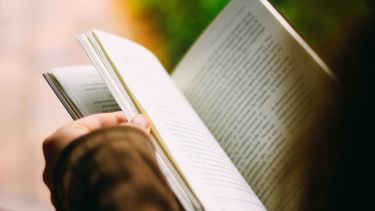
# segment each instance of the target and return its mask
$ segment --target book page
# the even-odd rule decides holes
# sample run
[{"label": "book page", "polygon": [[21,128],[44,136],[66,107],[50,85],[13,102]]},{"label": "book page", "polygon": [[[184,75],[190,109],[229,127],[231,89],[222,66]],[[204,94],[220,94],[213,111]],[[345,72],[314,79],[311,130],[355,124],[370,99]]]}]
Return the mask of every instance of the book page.
[{"label": "book page", "polygon": [[161,138],[162,144],[168,151],[169,155],[173,158],[179,169],[206,210],[266,210],[254,193],[224,152],[181,93],[174,84],[170,77],[154,55],[142,47],[132,42],[104,32],[94,30],[93,32],[107,58],[111,63],[122,81],[125,89],[131,93],[133,99],[143,112],[149,116],[153,124],[153,131]]},{"label": "book page", "polygon": [[329,92],[327,85],[333,80],[328,76],[329,69],[282,18],[267,1],[234,0],[230,3],[209,28],[200,38],[176,69],[173,75],[173,80],[182,91],[190,103],[241,173],[267,208],[271,210],[296,210],[304,195],[305,178],[304,171],[306,166],[301,161],[308,159],[301,156],[302,152],[306,147],[310,129],[314,126]]},{"label": "book page", "polygon": [[81,113],[81,117],[89,115],[98,113],[119,111],[120,109],[118,105],[112,95],[109,91],[106,85],[101,78],[93,66],[73,66],[75,67],[59,68],[54,69],[52,73],[63,89],[68,96],[70,100],[75,106],[77,110]]}]

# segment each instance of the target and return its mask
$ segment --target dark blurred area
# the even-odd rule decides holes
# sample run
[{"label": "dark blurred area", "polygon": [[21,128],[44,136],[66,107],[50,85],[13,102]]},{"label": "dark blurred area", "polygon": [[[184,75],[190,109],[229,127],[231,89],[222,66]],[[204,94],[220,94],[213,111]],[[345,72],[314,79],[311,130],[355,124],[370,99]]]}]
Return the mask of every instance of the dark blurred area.
[{"label": "dark blurred area", "polygon": [[[373,1],[367,1],[367,15],[361,19],[352,24],[341,49],[334,55],[337,59],[335,65],[338,82],[339,91],[332,115],[328,117],[326,127],[322,128],[324,136],[318,142],[313,160],[310,188],[310,195],[308,195],[308,210],[374,210],[373,200],[375,185],[375,152],[374,122],[375,116],[375,100],[374,96],[375,86],[375,40],[375,9]],[[353,6],[358,2],[352,1]],[[347,22],[342,22],[343,26]]]}]

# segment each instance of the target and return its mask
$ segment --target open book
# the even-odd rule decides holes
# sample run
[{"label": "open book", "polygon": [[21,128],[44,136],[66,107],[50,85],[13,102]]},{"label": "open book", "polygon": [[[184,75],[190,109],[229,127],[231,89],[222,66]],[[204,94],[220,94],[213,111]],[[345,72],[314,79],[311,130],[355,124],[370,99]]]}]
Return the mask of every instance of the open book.
[{"label": "open book", "polygon": [[306,147],[309,132],[319,122],[317,118],[322,106],[329,95],[333,77],[329,69],[324,63],[267,0],[232,0],[191,48],[170,76],[152,53],[143,47],[129,40],[98,30],[92,30],[79,36],[78,40],[91,60],[94,66],[60,68],[45,74],[46,79],[59,97],[73,118],[77,118],[94,113],[122,110],[129,119],[140,112],[149,116],[152,122],[152,139],[160,166],[175,194],[187,210],[294,210],[299,208],[306,182],[306,176],[302,174],[304,166],[295,152]]}]

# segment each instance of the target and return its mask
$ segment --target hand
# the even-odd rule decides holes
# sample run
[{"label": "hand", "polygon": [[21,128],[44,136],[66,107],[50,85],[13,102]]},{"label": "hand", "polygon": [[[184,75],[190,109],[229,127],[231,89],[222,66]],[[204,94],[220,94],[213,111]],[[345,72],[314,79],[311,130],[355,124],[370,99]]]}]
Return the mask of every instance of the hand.
[{"label": "hand", "polygon": [[114,113],[107,113],[91,115],[78,120],[68,124],[59,129],[51,135],[44,140],[43,145],[43,151],[45,159],[45,168],[43,174],[43,180],[48,187],[52,192],[53,171],[57,161],[62,151],[72,142],[78,138],[91,132],[95,130],[107,127],[119,125],[126,125],[134,127],[141,128],[145,133],[150,134],[150,124],[148,118],[141,115],[135,117],[130,123],[125,117],[122,112],[116,112]]}]

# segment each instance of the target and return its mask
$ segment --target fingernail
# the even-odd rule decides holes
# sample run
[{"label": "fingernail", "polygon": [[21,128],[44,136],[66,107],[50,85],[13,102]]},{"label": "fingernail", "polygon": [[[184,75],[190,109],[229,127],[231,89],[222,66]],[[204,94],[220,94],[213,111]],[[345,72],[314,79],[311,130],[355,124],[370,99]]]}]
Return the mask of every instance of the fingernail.
[{"label": "fingernail", "polygon": [[146,116],[138,115],[140,116],[136,116],[132,121],[132,123],[133,123],[147,130],[150,127],[148,118],[144,117]]}]

